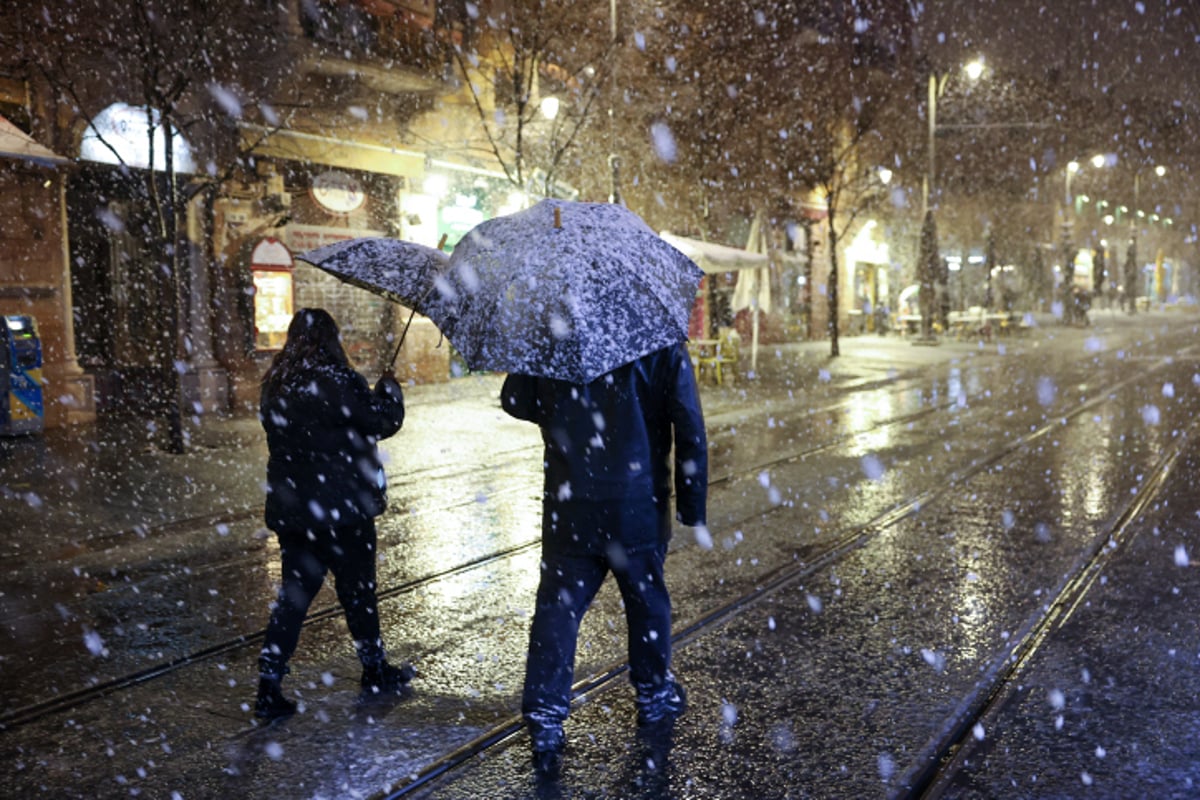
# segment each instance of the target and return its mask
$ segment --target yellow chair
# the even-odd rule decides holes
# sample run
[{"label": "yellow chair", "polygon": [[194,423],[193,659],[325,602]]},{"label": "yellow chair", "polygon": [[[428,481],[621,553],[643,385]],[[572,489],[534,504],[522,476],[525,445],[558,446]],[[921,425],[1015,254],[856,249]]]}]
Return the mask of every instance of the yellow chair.
[{"label": "yellow chair", "polygon": [[731,376],[736,375],[736,369],[740,359],[740,345],[741,337],[733,327],[720,329],[716,351],[715,377],[719,386],[723,383],[725,369],[730,371]]},{"label": "yellow chair", "polygon": [[739,349],[740,338],[733,328],[721,329],[717,340],[703,340],[692,343],[691,348],[695,373],[698,383],[704,374],[709,374],[717,386],[723,385],[726,375],[726,369],[736,367],[740,356]]}]

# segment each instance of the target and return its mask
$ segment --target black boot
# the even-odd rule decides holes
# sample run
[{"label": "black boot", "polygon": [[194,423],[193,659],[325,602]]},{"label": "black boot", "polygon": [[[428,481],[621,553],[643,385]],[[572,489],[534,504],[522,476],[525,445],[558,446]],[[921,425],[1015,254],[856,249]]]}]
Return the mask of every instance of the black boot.
[{"label": "black boot", "polygon": [[281,676],[261,675],[259,682],[254,714],[257,719],[272,720],[290,716],[296,712],[297,704],[284,696],[281,689]]},{"label": "black boot", "polygon": [[684,713],[687,708],[686,692],[683,686],[676,681],[673,676],[669,675],[664,685],[654,690],[639,688],[637,698],[638,715],[637,719],[638,725],[644,727],[672,721]]},{"label": "black boot", "polygon": [[561,768],[566,742],[562,722],[540,720],[535,717],[526,717],[526,724],[530,734],[533,766],[539,777],[557,777]]},{"label": "black boot", "polygon": [[398,693],[403,691],[416,675],[415,670],[410,664],[404,664],[399,667],[393,666],[384,659],[373,663],[364,664],[361,679],[361,685],[364,690],[374,693]]}]

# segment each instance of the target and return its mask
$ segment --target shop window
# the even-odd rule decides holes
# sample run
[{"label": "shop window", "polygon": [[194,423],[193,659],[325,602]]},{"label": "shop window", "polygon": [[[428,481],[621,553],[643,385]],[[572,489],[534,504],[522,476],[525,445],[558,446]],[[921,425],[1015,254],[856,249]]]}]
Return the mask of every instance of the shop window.
[{"label": "shop window", "polygon": [[285,245],[273,238],[266,238],[254,248],[251,259],[251,268],[254,290],[255,347],[261,350],[281,349],[286,339],[287,330],[294,312],[293,271],[292,255]]},{"label": "shop window", "polygon": [[254,270],[253,277],[255,292],[255,310],[256,348],[261,349],[281,349],[286,339],[287,329],[293,314],[293,288],[292,273],[287,271]]}]

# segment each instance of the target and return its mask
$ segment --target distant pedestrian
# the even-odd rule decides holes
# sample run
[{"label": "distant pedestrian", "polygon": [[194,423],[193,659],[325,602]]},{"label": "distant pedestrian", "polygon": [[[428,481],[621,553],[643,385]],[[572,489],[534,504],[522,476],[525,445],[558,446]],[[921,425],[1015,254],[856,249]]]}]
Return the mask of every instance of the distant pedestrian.
[{"label": "distant pedestrian", "polygon": [[365,379],[349,365],[335,320],[321,308],[300,309],[290,323],[286,342],[264,375],[260,403],[260,419],[266,433],[269,452],[265,524],[278,535],[283,580],[270,618],[259,660],[259,683],[254,715],[267,720],[295,713],[296,703],[282,695],[281,683],[299,638],[303,620],[328,571],[334,574],[336,591],[363,668],[360,686],[371,692],[398,692],[415,676],[411,666],[396,667],[388,663],[381,638],[376,592],[376,531],[374,519],[385,510],[385,477],[376,442],[399,431],[405,418],[402,389],[392,374],[382,376],[372,392]]},{"label": "distant pedestrian", "polygon": [[706,525],[707,443],[703,417],[688,352],[682,343],[650,353],[585,385],[512,373],[500,392],[503,409],[512,416],[539,424],[544,444],[544,471],[541,572],[529,644],[521,710],[532,739],[534,764],[542,773],[557,770],[565,744],[563,724],[568,715],[580,621],[610,570],[623,596],[628,631],[628,655],[640,726],[672,720],[686,709],[686,694],[671,671],[671,604],[664,578],[664,563],[671,530],[672,447],[673,443],[676,517],[686,526]]}]

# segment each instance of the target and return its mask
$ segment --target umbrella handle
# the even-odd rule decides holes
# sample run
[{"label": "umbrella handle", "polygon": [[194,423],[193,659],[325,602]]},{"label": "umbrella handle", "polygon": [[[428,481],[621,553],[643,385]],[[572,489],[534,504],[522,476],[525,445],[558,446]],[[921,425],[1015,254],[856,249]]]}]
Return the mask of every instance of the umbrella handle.
[{"label": "umbrella handle", "polygon": [[[389,363],[389,367],[393,368],[410,326],[415,315],[416,307],[415,304],[410,310],[410,314]],[[425,300],[430,296],[436,287],[431,285],[430,287],[422,298],[421,303],[423,306]],[[443,244],[445,240],[445,235],[443,235]]]},{"label": "umbrella handle", "polygon": [[[410,315],[408,320],[405,325],[398,343],[389,362],[390,368],[393,368],[410,326],[415,315],[415,305],[410,311]],[[444,232],[439,241],[437,248],[439,251],[443,249],[448,238],[448,234]],[[431,286],[422,299],[421,304],[429,297],[435,287]]]},{"label": "umbrella handle", "polygon": [[403,330],[389,363],[389,369],[394,369],[395,362],[398,357],[406,335],[415,314],[415,308],[410,310],[410,315]]}]

